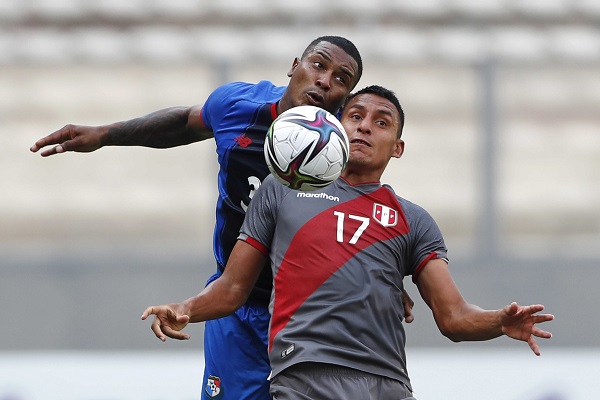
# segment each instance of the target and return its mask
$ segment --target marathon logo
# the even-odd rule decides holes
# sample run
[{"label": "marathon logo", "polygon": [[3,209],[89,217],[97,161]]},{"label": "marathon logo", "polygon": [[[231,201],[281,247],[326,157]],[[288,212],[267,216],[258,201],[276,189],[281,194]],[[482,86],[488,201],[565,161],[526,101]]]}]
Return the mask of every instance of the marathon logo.
[{"label": "marathon logo", "polygon": [[297,193],[297,197],[300,198],[308,198],[323,199],[331,201],[340,202],[340,198],[336,196],[332,196],[325,193],[319,193],[303,192],[301,191]]}]

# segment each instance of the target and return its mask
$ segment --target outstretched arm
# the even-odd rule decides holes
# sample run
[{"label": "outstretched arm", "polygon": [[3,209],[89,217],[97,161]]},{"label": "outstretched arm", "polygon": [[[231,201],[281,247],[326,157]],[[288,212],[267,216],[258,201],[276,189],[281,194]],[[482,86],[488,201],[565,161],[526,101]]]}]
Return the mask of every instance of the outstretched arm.
[{"label": "outstretched arm", "polygon": [[441,332],[450,339],[454,341],[478,341],[489,340],[506,334],[511,338],[528,342],[531,349],[537,356],[541,354],[535,338],[551,338],[551,333],[537,328],[537,324],[553,320],[554,316],[550,314],[536,314],[545,308],[541,305],[520,306],[516,303],[512,303],[499,310],[484,310],[479,307],[466,302],[460,293],[451,276],[445,260],[430,260],[419,276],[417,283],[418,288],[424,300],[432,310],[436,322]]},{"label": "outstretched arm", "polygon": [[238,241],[231,254],[223,275],[211,283],[199,294],[180,303],[169,304],[148,307],[143,313],[141,319],[145,320],[151,315],[155,315],[151,328],[154,333],[160,340],[165,341],[167,337],[182,340],[188,339],[190,336],[180,331],[190,322],[199,322],[226,316],[232,313],[244,304],[254,285],[265,263],[265,256],[260,251],[243,241]]},{"label": "outstretched arm", "polygon": [[29,149],[34,153],[45,147],[53,145],[40,153],[44,157],[69,151],[82,152],[92,152],[104,146],[140,146],[156,148],[165,148],[188,144],[212,137],[212,132],[207,129],[201,118],[201,105],[191,107],[173,107],[154,112],[145,116],[122,122],[99,126],[68,125],[49,135],[40,139]]}]

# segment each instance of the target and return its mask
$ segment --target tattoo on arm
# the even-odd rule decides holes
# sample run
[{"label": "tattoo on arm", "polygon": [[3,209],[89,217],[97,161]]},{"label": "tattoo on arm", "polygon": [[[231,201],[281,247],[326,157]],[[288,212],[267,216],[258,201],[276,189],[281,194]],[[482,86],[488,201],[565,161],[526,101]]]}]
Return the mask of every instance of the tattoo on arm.
[{"label": "tattoo on arm", "polygon": [[141,146],[155,148],[167,148],[192,143],[202,139],[200,133],[193,130],[187,126],[189,113],[190,109],[186,107],[172,107],[164,110],[157,111],[142,117],[122,122],[109,130],[106,144],[110,145],[131,146]]}]

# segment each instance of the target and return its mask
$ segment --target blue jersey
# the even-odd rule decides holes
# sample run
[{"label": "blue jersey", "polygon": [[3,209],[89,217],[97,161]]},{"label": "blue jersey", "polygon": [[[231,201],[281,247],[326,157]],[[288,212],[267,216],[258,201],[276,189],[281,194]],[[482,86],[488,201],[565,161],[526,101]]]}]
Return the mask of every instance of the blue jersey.
[{"label": "blue jersey", "polygon": [[[216,210],[216,221],[213,246],[219,272],[222,273],[239,234],[246,210],[253,195],[269,172],[265,162],[263,148],[267,130],[277,115],[276,106],[286,88],[276,86],[266,80],[255,84],[239,82],[226,84],[216,89],[208,98],[202,109],[202,118],[204,123],[214,134],[219,163],[218,184],[219,195]],[[249,298],[252,301],[268,304],[272,286],[272,277],[270,268],[265,268]]]}]

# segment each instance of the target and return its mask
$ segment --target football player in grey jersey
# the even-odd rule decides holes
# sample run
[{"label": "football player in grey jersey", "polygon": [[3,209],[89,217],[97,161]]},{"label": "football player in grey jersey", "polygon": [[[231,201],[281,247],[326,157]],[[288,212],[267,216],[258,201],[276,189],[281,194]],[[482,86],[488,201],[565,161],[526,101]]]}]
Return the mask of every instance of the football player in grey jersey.
[{"label": "football player in grey jersey", "polygon": [[543,305],[521,306],[514,302],[498,310],[485,310],[468,302],[462,297],[449,272],[447,252],[441,232],[432,217],[422,208],[396,195],[392,188],[379,182],[390,159],[402,157],[405,144],[401,137],[404,121],[404,113],[395,95],[385,88],[371,85],[348,98],[341,119],[350,139],[350,159],[341,177],[330,185],[318,191],[328,196],[301,196],[268,177],[253,198],[236,244],[223,275],[197,295],[180,303],[149,307],[142,313],[142,319],[155,315],[151,328],[158,338],[189,339],[182,329],[190,322],[199,322],[228,315],[243,304],[259,274],[266,257],[270,258],[274,279],[274,286],[270,304],[269,356],[272,370],[271,394],[275,400],[349,398],[372,399],[414,399],[406,365],[402,302],[403,278],[410,276],[432,312],[440,332],[454,342],[489,340],[503,335],[526,342],[536,355],[541,354],[535,338],[550,338],[551,334],[536,325],[554,319],[552,314],[541,314]]}]

